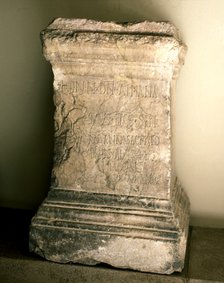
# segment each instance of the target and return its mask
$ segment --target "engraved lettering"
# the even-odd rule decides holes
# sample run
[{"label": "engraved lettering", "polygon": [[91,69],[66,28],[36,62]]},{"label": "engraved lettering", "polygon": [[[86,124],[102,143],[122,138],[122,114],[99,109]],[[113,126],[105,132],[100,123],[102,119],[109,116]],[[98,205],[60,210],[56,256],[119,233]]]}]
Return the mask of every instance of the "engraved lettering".
[{"label": "engraved lettering", "polygon": [[108,126],[113,127],[122,127],[131,130],[139,129],[154,128],[154,129],[158,127],[158,120],[156,115],[137,113],[134,114],[126,112],[114,112],[110,113],[106,112],[98,113],[88,112],[86,116],[86,122],[91,125],[96,124],[102,127]]},{"label": "engraved lettering", "polygon": [[138,98],[150,98],[155,100],[161,96],[166,86],[166,81],[161,81],[153,80],[144,83],[142,82],[137,84],[129,83],[125,81],[115,82],[117,81],[87,80],[75,80],[68,83],[61,81],[58,85],[58,90],[66,94],[71,94],[75,96],[80,95],[105,95],[121,97]]},{"label": "engraved lettering", "polygon": [[135,145],[144,146],[157,146],[160,144],[160,140],[159,136],[155,135],[130,135],[110,134],[101,134],[97,135],[91,134],[88,137],[88,145],[92,144],[99,145],[128,145],[137,146]]}]

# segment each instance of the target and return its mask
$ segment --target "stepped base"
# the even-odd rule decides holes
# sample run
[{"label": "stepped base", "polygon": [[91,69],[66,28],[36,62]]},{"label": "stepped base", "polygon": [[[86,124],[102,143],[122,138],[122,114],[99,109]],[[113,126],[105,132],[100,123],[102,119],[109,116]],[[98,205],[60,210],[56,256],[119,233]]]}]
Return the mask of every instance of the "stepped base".
[{"label": "stepped base", "polygon": [[178,183],[176,183],[174,193],[171,201],[131,196],[117,196],[113,195],[79,192],[62,188],[53,188],[51,190],[32,221],[30,232],[30,250],[52,261],[64,263],[69,262],[75,262],[93,265],[102,262],[121,268],[128,268],[142,271],[169,274],[175,271],[182,271],[184,263],[189,217],[189,203],[185,194]]}]

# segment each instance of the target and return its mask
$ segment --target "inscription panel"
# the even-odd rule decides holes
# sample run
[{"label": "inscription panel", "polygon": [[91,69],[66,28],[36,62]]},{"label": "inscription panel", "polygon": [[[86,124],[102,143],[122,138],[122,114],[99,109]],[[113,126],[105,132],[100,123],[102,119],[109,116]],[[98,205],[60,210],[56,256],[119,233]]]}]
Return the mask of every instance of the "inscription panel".
[{"label": "inscription panel", "polygon": [[[88,78],[84,79],[75,77],[67,81],[57,81],[55,88],[55,102],[56,106],[55,121],[56,134],[55,155],[55,163],[53,171],[54,185],[62,187],[68,187],[72,189],[103,193],[158,197],[166,197],[170,166],[170,132],[169,93],[168,82],[164,80],[104,80],[100,78]],[[72,170],[73,174],[65,175]]]}]

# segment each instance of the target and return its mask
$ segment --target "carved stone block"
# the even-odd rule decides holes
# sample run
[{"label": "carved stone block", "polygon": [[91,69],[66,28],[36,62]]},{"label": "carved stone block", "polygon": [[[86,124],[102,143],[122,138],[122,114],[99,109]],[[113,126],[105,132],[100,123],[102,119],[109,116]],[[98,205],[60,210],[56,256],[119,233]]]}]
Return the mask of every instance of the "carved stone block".
[{"label": "carved stone block", "polygon": [[52,188],[33,219],[30,230],[30,250],[50,260],[58,262],[78,262],[92,265],[102,262],[118,267],[160,273],[170,273],[183,270],[189,219],[189,201],[175,175],[172,152],[171,108],[174,85],[187,47],[182,43],[174,26],[169,23],[144,22],[133,24],[121,24],[83,20],[56,19],[42,34],[44,56],[51,62],[54,75],[55,131],[55,141],[54,164],[52,172]]}]

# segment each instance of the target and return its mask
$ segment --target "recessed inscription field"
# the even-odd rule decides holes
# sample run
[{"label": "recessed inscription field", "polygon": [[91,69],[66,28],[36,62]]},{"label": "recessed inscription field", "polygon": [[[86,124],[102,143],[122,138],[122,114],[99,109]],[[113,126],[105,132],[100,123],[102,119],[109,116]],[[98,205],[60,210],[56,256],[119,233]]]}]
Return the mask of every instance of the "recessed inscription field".
[{"label": "recessed inscription field", "polygon": [[[57,83],[55,99],[59,102],[56,111],[56,116],[62,119],[55,119],[62,122],[56,124],[56,140],[57,156],[61,163],[52,170],[60,186],[68,186],[76,190],[83,190],[97,192],[132,195],[154,195],[164,189],[169,173],[166,169],[170,156],[169,149],[161,150],[168,142],[161,133],[161,125],[169,130],[169,111],[163,111],[158,105],[166,102],[169,93],[167,81],[159,80],[122,80],[106,80],[102,78],[87,78],[83,80],[79,78],[74,78],[67,81],[61,81]],[[73,178],[67,179],[62,177],[64,171],[60,167],[70,167],[74,162],[81,165],[73,166]],[[69,133],[64,135],[67,128]],[[159,174],[155,171],[164,173]]]}]

